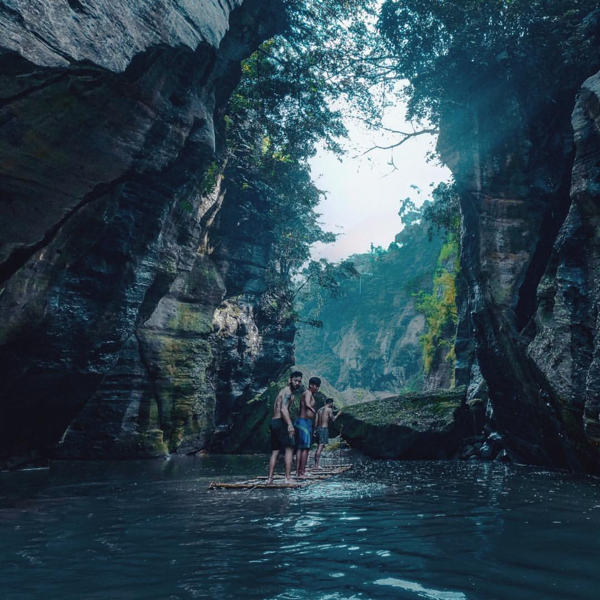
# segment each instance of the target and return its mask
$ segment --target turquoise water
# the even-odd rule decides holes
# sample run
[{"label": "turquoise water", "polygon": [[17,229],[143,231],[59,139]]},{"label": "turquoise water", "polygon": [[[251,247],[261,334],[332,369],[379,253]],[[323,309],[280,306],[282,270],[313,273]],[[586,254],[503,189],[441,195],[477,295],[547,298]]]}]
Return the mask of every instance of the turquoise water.
[{"label": "turquoise water", "polygon": [[50,470],[0,474],[0,597],[4,600],[41,598],[138,599],[236,598],[281,599],[419,598],[448,600],[508,598],[600,598],[600,479],[528,468],[483,463],[421,462],[375,462],[364,459],[352,472],[301,490],[206,491],[208,482],[265,473],[266,457],[222,457],[176,458],[167,461],[83,463],[55,463]]}]

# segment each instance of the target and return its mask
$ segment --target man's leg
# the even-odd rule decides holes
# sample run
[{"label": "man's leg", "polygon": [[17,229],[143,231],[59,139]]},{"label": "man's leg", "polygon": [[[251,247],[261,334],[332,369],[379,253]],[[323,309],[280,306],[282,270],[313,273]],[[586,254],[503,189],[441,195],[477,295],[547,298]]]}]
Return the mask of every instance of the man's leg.
[{"label": "man's leg", "polygon": [[269,463],[269,472],[268,477],[267,484],[271,484],[273,480],[274,472],[276,465],[279,452],[279,450],[273,450],[271,456]]},{"label": "man's leg", "polygon": [[291,469],[293,453],[293,448],[288,446],[285,450],[284,465],[285,463],[285,482],[290,484],[291,480]]},{"label": "man's leg", "polygon": [[303,462],[305,450],[303,449],[299,449],[298,451],[297,462],[297,468],[296,475],[299,479],[303,477]]},{"label": "man's leg", "polygon": [[303,452],[302,471],[302,475],[305,476],[306,474],[306,468],[308,460],[310,449],[304,449]]},{"label": "man's leg", "polygon": [[316,469],[320,469],[320,457],[324,447],[324,444],[318,444],[318,446],[315,455],[315,467]]}]

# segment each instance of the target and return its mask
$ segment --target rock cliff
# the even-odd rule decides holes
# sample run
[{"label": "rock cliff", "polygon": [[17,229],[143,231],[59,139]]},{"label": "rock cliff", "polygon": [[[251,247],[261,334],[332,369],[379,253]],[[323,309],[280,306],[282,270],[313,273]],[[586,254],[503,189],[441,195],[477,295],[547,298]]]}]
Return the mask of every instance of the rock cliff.
[{"label": "rock cliff", "polygon": [[527,349],[528,356],[532,359],[550,385],[561,407],[568,428],[575,431],[582,445],[587,444],[593,449],[600,450],[600,315],[598,309],[600,294],[600,126],[600,73],[584,82],[572,118],[575,146],[575,152],[570,191],[572,200],[568,213],[555,241],[548,265],[537,291],[537,310],[535,316],[535,334]]},{"label": "rock cliff", "polygon": [[268,261],[269,241],[248,235],[236,212],[237,192],[225,181],[211,186],[206,177],[220,144],[219,113],[239,79],[239,63],[280,26],[281,5],[274,0],[183,2],[136,1],[102,2],[11,0],[0,5],[0,24],[4,32],[0,57],[0,194],[3,216],[0,226],[0,359],[4,368],[0,392],[0,458],[44,453],[62,440],[60,454],[71,457],[152,456],[201,447],[231,402],[240,394],[255,395],[270,374],[292,362],[293,325],[271,323],[260,309],[265,267]]},{"label": "rock cliff", "polygon": [[[350,257],[361,274],[360,278],[344,282],[342,286],[343,293],[340,298],[316,298],[317,293],[307,293],[300,312],[302,319],[316,318],[322,321],[322,328],[301,327],[296,342],[297,360],[328,379],[339,391],[347,391],[344,395],[348,402],[360,401],[365,393],[384,398],[405,388],[424,389],[422,335],[427,331],[425,314],[417,309],[414,295],[421,291],[431,292],[442,243],[440,236],[428,241],[426,223],[413,223],[397,235],[397,243],[390,246],[389,250]],[[438,372],[436,360],[435,375],[441,385],[449,383],[449,378]]]},{"label": "rock cliff", "polygon": [[461,206],[464,221],[461,264],[468,289],[469,307],[464,313],[471,320],[479,364],[488,385],[495,418],[510,456],[518,461],[590,470],[599,470],[598,435],[598,185],[598,80],[596,75],[579,88],[557,90],[552,103],[540,98],[527,101],[493,82],[467,107],[445,115],[438,147],[446,163],[451,167],[461,193]]}]

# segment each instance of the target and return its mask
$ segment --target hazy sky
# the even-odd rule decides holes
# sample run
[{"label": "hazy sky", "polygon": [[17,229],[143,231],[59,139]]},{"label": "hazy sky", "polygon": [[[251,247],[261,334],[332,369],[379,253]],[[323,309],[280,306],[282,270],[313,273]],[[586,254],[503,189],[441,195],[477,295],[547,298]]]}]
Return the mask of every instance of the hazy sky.
[{"label": "hazy sky", "polygon": [[[311,161],[313,178],[319,188],[329,192],[327,197],[318,208],[326,229],[335,233],[343,233],[334,244],[318,245],[312,254],[316,258],[324,257],[336,261],[355,253],[361,253],[369,250],[371,242],[376,246],[387,248],[402,227],[398,212],[400,201],[408,196],[418,204],[429,197],[430,183],[449,180],[449,171],[432,162],[426,162],[426,154],[433,149],[434,138],[428,135],[415,138],[393,151],[396,172],[389,164],[392,151],[374,150],[366,156],[356,156],[375,144],[384,145],[391,143],[396,139],[390,134],[383,138],[354,123],[347,123],[351,135],[350,143],[353,148],[341,162],[332,154],[322,151]],[[410,126],[401,122],[385,124],[393,129],[410,130]],[[421,190],[421,195],[417,194],[411,185],[417,185]]]}]

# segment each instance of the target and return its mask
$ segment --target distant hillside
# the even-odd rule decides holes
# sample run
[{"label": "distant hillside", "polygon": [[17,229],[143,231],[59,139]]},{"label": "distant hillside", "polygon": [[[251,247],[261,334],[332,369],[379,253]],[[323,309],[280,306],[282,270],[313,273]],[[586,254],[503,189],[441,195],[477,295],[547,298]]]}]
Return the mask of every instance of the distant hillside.
[{"label": "distant hillside", "polygon": [[343,283],[343,296],[338,299],[327,298],[314,289],[303,296],[300,314],[302,320],[317,319],[322,321],[323,327],[318,329],[302,324],[296,338],[296,354],[297,362],[308,366],[325,377],[350,400],[366,393],[381,396],[407,389],[420,390],[424,387],[423,350],[420,339],[426,332],[426,316],[416,308],[416,294],[432,292],[443,240],[440,236],[428,241],[426,224],[416,222],[405,228],[396,238],[387,251],[375,247],[370,253],[351,256],[362,277]]}]

